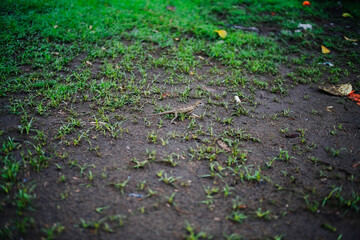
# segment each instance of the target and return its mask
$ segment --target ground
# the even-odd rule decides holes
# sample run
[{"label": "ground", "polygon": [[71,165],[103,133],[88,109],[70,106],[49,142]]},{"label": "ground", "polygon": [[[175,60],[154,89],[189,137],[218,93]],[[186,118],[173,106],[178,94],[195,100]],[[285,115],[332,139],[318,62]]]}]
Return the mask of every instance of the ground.
[{"label": "ground", "polygon": [[[0,157],[1,163],[0,239],[360,239],[359,223],[360,189],[360,106],[346,96],[335,96],[319,90],[319,86],[350,83],[357,94],[360,90],[359,3],[316,1],[305,7],[300,1],[257,0],[199,1],[17,1],[7,0],[0,4],[1,19],[0,76]],[[205,103],[192,111],[198,118],[182,112],[171,125],[174,114],[156,115],[152,114],[193,105],[198,99]],[[299,23],[312,25],[310,29],[299,28]],[[227,36],[221,36],[214,30],[226,30]],[[330,53],[322,53],[321,46],[328,48]]]}]

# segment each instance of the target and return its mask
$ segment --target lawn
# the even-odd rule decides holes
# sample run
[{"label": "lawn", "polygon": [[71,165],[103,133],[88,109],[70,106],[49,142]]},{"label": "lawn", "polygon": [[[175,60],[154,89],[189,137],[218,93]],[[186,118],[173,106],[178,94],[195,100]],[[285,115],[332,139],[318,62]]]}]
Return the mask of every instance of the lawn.
[{"label": "lawn", "polygon": [[321,90],[341,84],[350,84],[355,94],[360,94],[360,3],[348,1],[310,1],[310,6],[296,0],[191,0],[148,1],[84,0],[5,0],[0,3],[0,239],[274,239],[360,239],[360,147],[360,106],[346,94],[334,95]]}]

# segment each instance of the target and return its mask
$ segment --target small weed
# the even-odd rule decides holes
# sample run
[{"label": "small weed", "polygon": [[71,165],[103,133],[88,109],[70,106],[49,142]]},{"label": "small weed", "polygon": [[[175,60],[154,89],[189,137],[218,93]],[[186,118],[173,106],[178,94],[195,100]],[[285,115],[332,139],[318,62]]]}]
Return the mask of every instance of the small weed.
[{"label": "small weed", "polygon": [[1,151],[2,154],[7,155],[11,152],[14,151],[17,147],[21,147],[20,146],[18,143],[16,143],[14,138],[8,137],[8,139],[7,140],[3,142],[2,146]]},{"label": "small weed", "polygon": [[208,186],[206,187],[204,187],[204,189],[207,195],[210,196],[214,194],[217,194],[219,190],[220,189],[216,187],[212,187]]},{"label": "small weed", "polygon": [[235,189],[234,188],[229,186],[227,183],[226,183],[224,187],[223,188],[224,197],[227,197],[230,193],[231,195],[231,190]]},{"label": "small weed", "polygon": [[156,144],[157,142],[157,137],[158,137],[156,132],[154,130],[150,133],[149,131],[147,138],[149,142]]},{"label": "small weed", "polygon": [[148,162],[148,160],[140,161],[139,161],[135,158],[131,159],[131,162],[133,162],[137,164],[132,167],[137,169],[141,168],[144,168],[145,166]]},{"label": "small weed", "polygon": [[279,151],[280,151],[279,155],[277,159],[283,160],[287,162],[289,162],[290,159],[295,157],[290,156],[288,152],[289,151],[284,150],[280,148]]},{"label": "small weed", "polygon": [[201,238],[206,239],[211,239],[212,237],[207,235],[205,232],[202,232],[196,233],[195,228],[192,226],[186,220],[185,224],[185,228],[187,232],[187,234],[183,236],[185,240],[197,240]]},{"label": "small weed", "polygon": [[122,195],[124,194],[124,189],[128,182],[129,182],[130,178],[128,177],[125,181],[116,183],[111,183],[114,187],[120,190]]},{"label": "small weed", "polygon": [[341,152],[342,151],[346,151],[346,148],[342,148],[337,150],[336,149],[327,147],[326,150],[332,157],[334,157],[338,156]]},{"label": "small weed", "polygon": [[59,223],[55,223],[50,227],[46,227],[41,229],[44,234],[46,235],[46,239],[49,240],[55,239],[57,235],[61,234],[65,229],[66,228]]},{"label": "small weed", "polygon": [[137,186],[137,188],[139,191],[144,190],[146,182],[146,180],[144,180],[140,182]]},{"label": "small weed", "polygon": [[312,202],[308,200],[309,196],[310,195],[306,195],[304,198],[307,208],[313,213],[316,213],[318,210],[318,208],[320,204],[319,202],[315,201]]},{"label": "small weed", "polygon": [[179,163],[179,161],[175,161],[180,159],[180,155],[175,153],[173,153],[163,159],[162,162],[166,163],[172,166],[173,167],[177,166]]},{"label": "small weed", "polygon": [[270,215],[270,211],[268,210],[264,212],[263,213],[261,208],[258,208],[255,212],[257,216],[257,217],[262,218],[266,219],[264,220],[269,220],[270,218],[269,213]]},{"label": "small weed", "polygon": [[245,214],[239,211],[232,211],[226,218],[230,220],[238,223],[242,223],[244,220],[248,218]]},{"label": "small weed", "polygon": [[158,178],[159,176],[159,181],[163,181],[165,183],[169,185],[171,185],[175,186],[174,183],[178,180],[182,178],[180,177],[175,177],[169,176],[168,178],[167,173],[163,173],[163,170],[157,173]]},{"label": "small weed", "polygon": [[172,196],[167,197],[166,195],[166,197],[168,204],[173,205],[171,206],[176,206],[176,203],[174,202],[174,198],[176,194],[176,192],[175,192],[170,195]]}]

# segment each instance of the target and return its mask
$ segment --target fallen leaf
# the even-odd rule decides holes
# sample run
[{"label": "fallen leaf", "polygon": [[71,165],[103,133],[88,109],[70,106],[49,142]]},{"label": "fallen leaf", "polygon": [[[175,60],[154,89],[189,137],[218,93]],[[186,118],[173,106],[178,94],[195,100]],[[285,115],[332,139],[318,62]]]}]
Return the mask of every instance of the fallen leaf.
[{"label": "fallen leaf", "polygon": [[344,39],[347,41],[356,42],[359,40],[355,39],[351,39],[345,36],[344,37]]},{"label": "fallen leaf", "polygon": [[319,89],[324,91],[333,95],[340,96],[345,96],[350,94],[352,90],[352,86],[349,82],[348,84],[344,84],[328,85],[319,86]]},{"label": "fallen leaf", "polygon": [[360,107],[360,94],[355,94],[354,91],[352,91],[348,94],[348,98],[356,102],[358,106],[359,105]]},{"label": "fallen leaf", "polygon": [[326,54],[330,53],[330,50],[324,46],[322,44],[321,46],[321,50],[323,54]]},{"label": "fallen leaf", "polygon": [[215,30],[215,32],[217,32],[220,37],[224,39],[226,38],[227,34],[228,33],[224,30]]},{"label": "fallen leaf", "polygon": [[227,145],[226,143],[220,140],[217,141],[217,142],[222,149],[227,152],[230,152],[231,150]]},{"label": "fallen leaf", "polygon": [[305,1],[301,4],[304,6],[310,6],[312,4],[308,1]]},{"label": "fallen leaf", "polygon": [[343,13],[342,16],[346,18],[347,17],[353,18],[353,16],[351,14],[347,13]]},{"label": "fallen leaf", "polygon": [[276,15],[276,13],[272,12],[271,11],[271,15],[274,16]]},{"label": "fallen leaf", "polygon": [[195,73],[191,71],[190,70],[189,75],[193,76],[191,75],[195,75]]},{"label": "fallen leaf", "polygon": [[88,66],[92,66],[92,63],[90,61],[86,61],[86,63]]},{"label": "fallen leaf", "polygon": [[327,106],[326,109],[327,111],[335,113],[334,107],[332,106]]}]

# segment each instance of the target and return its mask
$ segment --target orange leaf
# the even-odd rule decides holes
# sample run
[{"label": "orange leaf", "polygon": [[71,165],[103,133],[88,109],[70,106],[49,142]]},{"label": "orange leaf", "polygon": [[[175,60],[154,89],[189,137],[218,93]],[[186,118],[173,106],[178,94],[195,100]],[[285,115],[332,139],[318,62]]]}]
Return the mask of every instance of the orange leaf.
[{"label": "orange leaf", "polygon": [[323,54],[326,54],[330,53],[330,50],[324,46],[322,44],[321,46],[321,50]]},{"label": "orange leaf", "polygon": [[352,93],[351,91],[348,95],[348,98],[356,102],[358,106],[359,105],[360,107],[360,94],[355,94],[353,90]]}]

